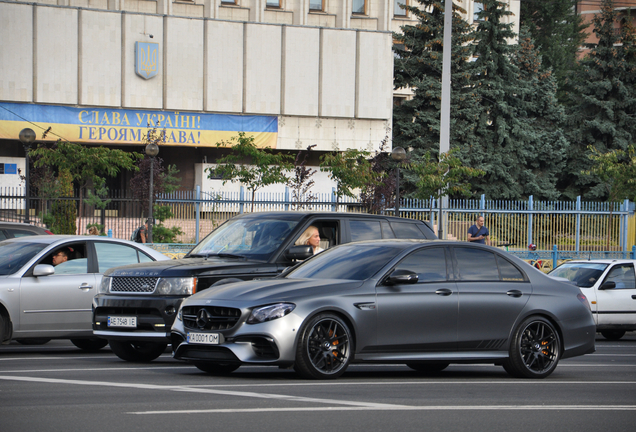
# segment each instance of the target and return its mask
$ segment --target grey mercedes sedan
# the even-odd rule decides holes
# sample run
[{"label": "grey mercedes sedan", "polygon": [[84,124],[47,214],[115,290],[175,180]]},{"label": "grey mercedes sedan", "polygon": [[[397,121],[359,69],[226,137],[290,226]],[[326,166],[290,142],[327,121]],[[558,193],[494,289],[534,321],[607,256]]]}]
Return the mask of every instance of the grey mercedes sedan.
[{"label": "grey mercedes sedan", "polygon": [[40,344],[52,339],[69,339],[79,348],[89,351],[100,349],[107,344],[107,340],[95,338],[92,333],[92,300],[101,281],[103,272],[110,268],[127,264],[163,260],[169,260],[166,256],[143,245],[124,240],[114,239],[101,236],[70,236],[38,235],[0,241],[0,342],[5,343],[13,339],[25,344]]},{"label": "grey mercedes sedan", "polygon": [[577,287],[552,279],[503,251],[489,246],[448,241],[379,240],[341,245],[316,255],[275,278],[213,286],[185,300],[172,327],[173,357],[190,362],[203,371],[214,374],[230,373],[245,364],[292,366],[302,377],[320,379],[336,378],[344,373],[350,363],[405,364],[418,372],[439,372],[452,363],[495,363],[515,377],[544,378],[554,371],[560,359],[591,353],[595,350],[595,326],[587,300]]}]

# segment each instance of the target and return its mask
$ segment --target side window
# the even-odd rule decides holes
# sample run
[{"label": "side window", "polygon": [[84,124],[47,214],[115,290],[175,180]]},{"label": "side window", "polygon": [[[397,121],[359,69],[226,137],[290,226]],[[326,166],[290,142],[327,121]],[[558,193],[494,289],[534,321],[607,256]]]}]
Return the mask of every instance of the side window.
[{"label": "side window", "polygon": [[4,231],[0,230],[0,241],[3,240],[7,239],[7,237]]},{"label": "side window", "polygon": [[396,222],[391,222],[391,226],[392,226],[397,238],[402,239],[427,239],[422,232],[417,226],[417,225],[412,223]]},{"label": "side window", "polygon": [[447,264],[446,260],[445,249],[440,247],[426,248],[418,250],[412,253],[399,262],[395,269],[412,271],[418,273],[418,283],[435,282],[442,282],[447,280]]},{"label": "side window", "polygon": [[497,261],[502,282],[524,282],[525,280],[523,273],[516,267],[501,256],[497,255]]},{"label": "side window", "polygon": [[306,238],[302,236],[311,225],[317,228],[320,236],[320,248],[325,250],[331,247],[338,245],[340,242],[340,230],[338,221],[328,220],[313,220],[303,230],[298,238],[294,239],[294,244],[300,244],[302,238]]},{"label": "side window", "polygon": [[386,221],[381,221],[382,233],[382,238],[385,239],[392,239],[396,238],[396,237],[388,222]]},{"label": "side window", "polygon": [[110,268],[130,264],[138,263],[139,261],[136,249],[127,245],[101,242],[95,242],[95,246],[99,268],[99,273],[103,273]]},{"label": "side window", "polygon": [[88,262],[85,243],[72,243],[57,248],[47,254],[38,264],[49,264],[55,266],[55,275],[74,274],[84,274],[88,273]]},{"label": "side window", "polygon": [[140,264],[141,263],[151,262],[154,261],[151,257],[140,251],[138,251],[138,256]]},{"label": "side window", "polygon": [[35,232],[17,229],[16,230],[12,230],[12,235],[13,233],[14,238],[24,237],[27,236],[31,236],[35,235]]},{"label": "side window", "polygon": [[368,220],[351,220],[349,221],[351,241],[353,242],[358,241],[371,240],[382,239],[382,233],[380,223],[380,221]]},{"label": "side window", "polygon": [[636,289],[636,279],[633,265],[629,264],[615,265],[609,272],[604,282],[614,281],[616,285],[616,289]]},{"label": "side window", "polygon": [[457,263],[457,271],[459,275],[459,280],[464,281],[496,281],[500,280],[497,264],[494,253],[476,248],[469,248],[455,247],[454,250]]}]

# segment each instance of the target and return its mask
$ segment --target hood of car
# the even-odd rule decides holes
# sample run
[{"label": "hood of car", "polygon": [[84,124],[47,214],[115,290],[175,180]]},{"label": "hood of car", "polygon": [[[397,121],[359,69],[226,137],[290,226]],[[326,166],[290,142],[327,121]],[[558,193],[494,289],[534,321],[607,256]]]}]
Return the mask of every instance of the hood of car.
[{"label": "hood of car", "polygon": [[211,257],[209,258],[186,258],[175,260],[151,262],[138,264],[134,264],[113,268],[105,272],[104,276],[125,277],[186,277],[194,275],[199,277],[215,275],[221,270],[225,270],[233,268],[240,269],[244,272],[252,267],[255,272],[262,271],[262,267],[268,267],[273,265],[259,261],[246,260],[241,258],[223,257]]},{"label": "hood of car", "polygon": [[217,300],[243,302],[291,301],[312,296],[319,297],[325,296],[330,297],[341,295],[346,291],[360,287],[364,281],[341,280],[293,279],[268,279],[231,283],[212,287],[198,293],[186,300],[186,305],[203,305]]}]

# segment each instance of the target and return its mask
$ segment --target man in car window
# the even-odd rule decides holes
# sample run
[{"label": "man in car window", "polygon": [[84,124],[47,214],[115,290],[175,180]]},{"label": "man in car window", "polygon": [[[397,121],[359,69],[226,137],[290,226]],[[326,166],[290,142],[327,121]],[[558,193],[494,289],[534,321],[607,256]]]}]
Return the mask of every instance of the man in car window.
[{"label": "man in car window", "polygon": [[53,266],[56,266],[68,260],[68,253],[65,249],[61,249],[57,251],[57,252],[52,258],[52,262]]}]

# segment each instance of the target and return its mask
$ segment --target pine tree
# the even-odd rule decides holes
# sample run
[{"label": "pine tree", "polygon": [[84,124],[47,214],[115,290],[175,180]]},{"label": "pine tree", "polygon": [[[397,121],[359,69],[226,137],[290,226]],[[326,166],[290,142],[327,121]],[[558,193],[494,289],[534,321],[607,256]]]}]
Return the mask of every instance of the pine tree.
[{"label": "pine tree", "polygon": [[541,55],[544,70],[551,70],[558,87],[557,97],[561,103],[568,103],[573,90],[572,75],[579,65],[577,59],[579,49],[587,36],[585,32],[586,27],[580,14],[576,14],[576,5],[581,0],[560,0],[538,1],[522,1],[520,5],[520,26],[527,27],[535,43],[537,50]]},{"label": "pine tree", "polygon": [[[417,17],[419,21],[416,25],[407,25],[402,27],[402,33],[396,33],[394,37],[396,44],[394,68],[394,88],[410,88],[413,92],[413,98],[395,107],[393,114],[393,145],[411,149],[414,156],[423,156],[427,151],[435,155],[439,154],[442,62],[445,0],[418,0],[419,5],[408,5],[409,13]],[[470,35],[471,27],[460,15],[464,10],[453,4],[451,75],[452,90],[451,97],[451,146],[460,146],[472,141],[472,131],[476,118],[474,95],[469,86],[469,60],[471,56]],[[410,178],[405,171],[405,180],[402,184],[406,192],[413,189],[417,179]]]},{"label": "pine tree", "polygon": [[598,43],[586,44],[590,50],[581,63],[580,73],[576,77],[576,86],[575,103],[569,111],[569,138],[571,143],[568,154],[568,163],[559,186],[570,196],[583,195],[589,198],[606,198],[607,194],[601,182],[592,174],[588,174],[592,163],[588,146],[592,146],[600,153],[606,153],[613,150],[626,150],[636,139],[636,54],[634,50],[634,28],[628,23],[622,27],[620,32],[615,32],[614,25],[618,16],[612,0],[602,0],[600,13],[593,18],[594,32],[598,38]]}]

